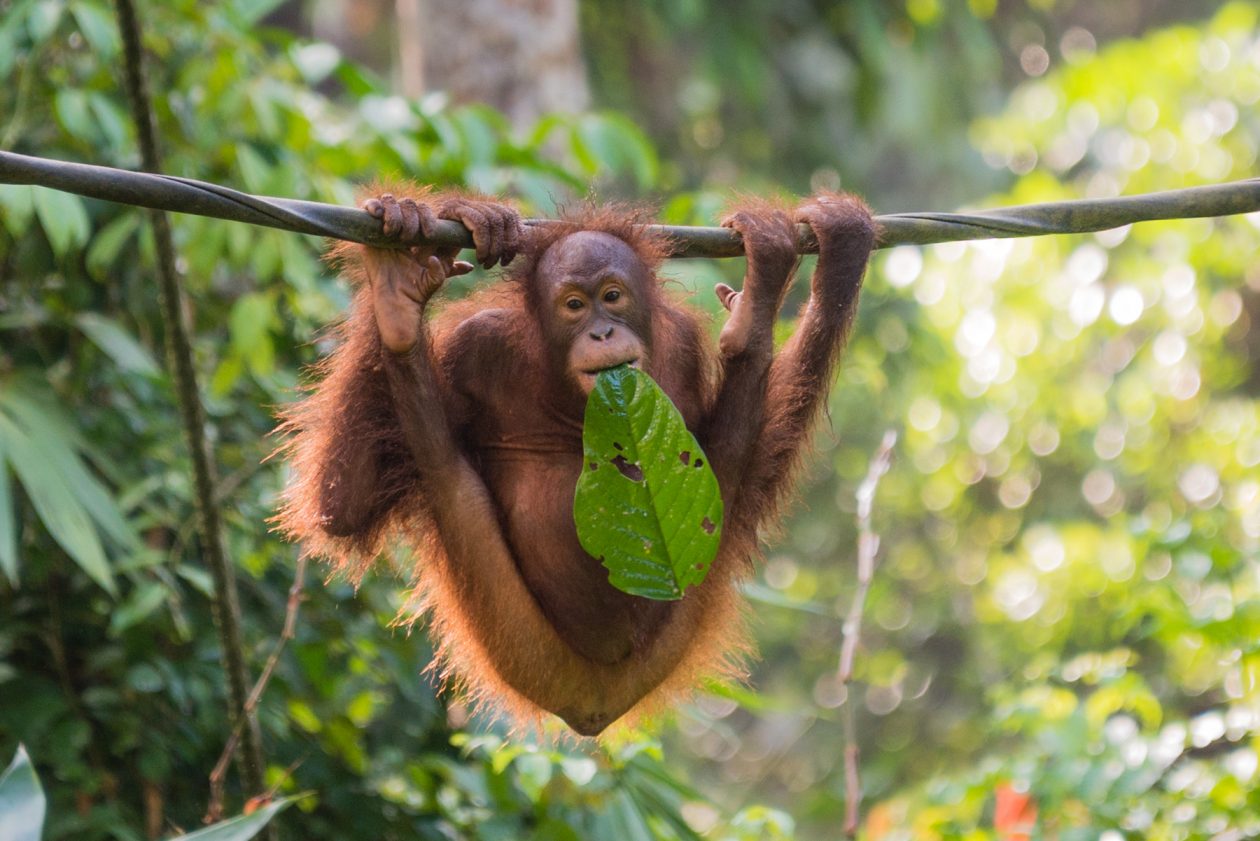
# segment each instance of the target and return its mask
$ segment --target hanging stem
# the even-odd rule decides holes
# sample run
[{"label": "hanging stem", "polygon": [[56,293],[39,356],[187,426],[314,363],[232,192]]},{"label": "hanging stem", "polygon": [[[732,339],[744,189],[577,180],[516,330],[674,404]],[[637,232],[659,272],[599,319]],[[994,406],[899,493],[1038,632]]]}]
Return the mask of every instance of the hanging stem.
[{"label": "hanging stem", "polygon": [[[248,680],[240,628],[240,611],[233,567],[228,562],[222,541],[221,524],[214,491],[216,484],[214,465],[205,432],[205,419],[184,312],[183,297],[175,265],[175,254],[168,217],[158,208],[149,213],[156,245],[160,303],[165,329],[164,334],[168,365],[174,380],[179,410],[192,461],[194,492],[203,556],[213,578],[215,594],[212,607],[228,684],[229,718],[234,730],[244,728],[245,744],[240,766],[246,796],[253,796],[264,791],[264,762],[258,725],[246,712]],[[124,77],[126,90],[137,129],[143,166],[154,173],[160,170],[161,162],[151,108],[143,73],[140,30],[132,0],[115,0],[125,56]]]},{"label": "hanging stem", "polygon": [[856,586],[851,606],[843,625],[841,650],[836,680],[845,689],[844,714],[845,747],[843,756],[846,802],[844,829],[846,837],[856,837],[860,822],[861,789],[855,707],[849,684],[859,640],[866,601],[874,574],[880,541],[871,524],[874,497],[880,480],[890,467],[893,449],[897,440],[897,431],[890,429],[885,432],[879,448],[869,464],[868,473],[856,492],[858,537]]},{"label": "hanging stem", "polygon": [[254,714],[287,643],[294,638],[303,590],[307,557],[301,554],[298,559],[292,584],[289,591],[283,628],[244,706],[244,715],[238,719],[210,776],[211,797],[204,820],[208,825],[221,819],[224,795],[224,782],[228,766],[241,738],[243,726]]}]

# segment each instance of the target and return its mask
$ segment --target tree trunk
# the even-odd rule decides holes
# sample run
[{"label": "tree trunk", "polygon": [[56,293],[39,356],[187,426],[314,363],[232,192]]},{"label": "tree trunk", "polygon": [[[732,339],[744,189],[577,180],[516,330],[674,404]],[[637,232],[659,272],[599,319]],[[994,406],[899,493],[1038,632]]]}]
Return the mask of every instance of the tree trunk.
[{"label": "tree trunk", "polygon": [[580,111],[589,104],[589,91],[580,47],[577,0],[461,0],[457,3],[434,0],[395,0],[398,23],[400,87],[410,97],[426,91],[445,91],[455,104],[483,102],[503,112],[516,127],[528,126],[544,113]]}]

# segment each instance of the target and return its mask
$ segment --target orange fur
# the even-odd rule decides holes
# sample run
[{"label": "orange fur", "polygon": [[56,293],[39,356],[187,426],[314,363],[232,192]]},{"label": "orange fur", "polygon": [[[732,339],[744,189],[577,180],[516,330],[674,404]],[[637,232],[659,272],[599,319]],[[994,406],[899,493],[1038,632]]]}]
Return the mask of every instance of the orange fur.
[{"label": "orange fur", "polygon": [[[393,536],[402,539],[414,555],[412,598],[398,621],[407,625],[427,617],[437,656],[428,670],[480,708],[503,714],[522,728],[538,727],[546,710],[502,676],[528,670],[554,676],[554,684],[586,691],[592,682],[623,686],[636,670],[660,672],[656,650],[665,643],[638,645],[625,661],[607,665],[575,657],[553,631],[530,636],[505,625],[506,618],[485,613],[486,599],[467,591],[469,575],[456,574],[445,537],[421,489],[421,471],[407,446],[383,368],[383,353],[358,247],[340,243],[329,255],[359,288],[347,318],[335,331],[338,347],[316,369],[311,393],[284,413],[280,430],[286,437],[281,449],[293,470],[277,520],[283,533],[310,554],[330,559],[334,571],[358,583]],[[740,678],[751,648],[738,589],[757,553],[757,528],[773,520],[787,492],[809,426],[825,399],[828,377],[852,321],[855,287],[839,323],[805,312],[801,332],[769,370],[763,421],[742,434],[752,455],[727,514],[720,553],[706,582],[689,593],[672,614],[675,651],[685,637],[685,646],[635,699],[626,722],[668,707],[708,678]],[[547,370],[537,323],[545,315],[535,274],[543,253],[572,233],[589,230],[609,234],[628,244],[655,277],[669,244],[647,234],[643,213],[585,205],[556,224],[531,228],[517,263],[505,277],[464,300],[448,302],[430,315],[428,333],[446,417],[454,430],[476,429],[488,404],[468,407],[471,384],[461,372],[470,367],[489,383],[491,370],[511,361],[527,373],[513,384],[512,411],[542,412],[526,402],[542,392],[556,372]],[[706,429],[721,400],[725,364],[714,360],[700,315],[663,293],[657,281],[648,291],[653,338],[651,373],[676,402],[693,430]],[[487,346],[469,326],[493,312],[493,357],[483,361]],[[444,197],[405,184],[376,185],[371,192],[392,192],[440,202]],[[327,511],[345,498],[350,496],[354,515],[342,522]],[[569,494],[571,488],[539,488],[540,496]],[[782,211],[760,203],[753,213]],[[535,616],[537,605],[521,606]]]}]

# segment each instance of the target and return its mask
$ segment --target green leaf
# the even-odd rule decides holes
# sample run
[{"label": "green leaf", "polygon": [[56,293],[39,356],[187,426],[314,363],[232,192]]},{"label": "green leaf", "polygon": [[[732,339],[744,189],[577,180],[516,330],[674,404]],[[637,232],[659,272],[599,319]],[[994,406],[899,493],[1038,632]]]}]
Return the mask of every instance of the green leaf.
[{"label": "green leaf", "polygon": [[580,756],[567,756],[559,762],[564,775],[577,786],[587,786],[595,777],[599,770],[597,763],[588,757]]},{"label": "green leaf", "polygon": [[342,84],[351,100],[357,100],[380,89],[380,85],[365,68],[348,61],[340,63],[336,70],[336,80]]},{"label": "green leaf", "polygon": [[232,353],[225,357],[216,369],[211,378],[209,385],[211,397],[221,398],[227,395],[244,374],[244,363],[239,353]]},{"label": "green leaf", "polygon": [[273,315],[273,304],[268,295],[261,293],[246,293],[234,302],[229,318],[229,330],[232,347],[243,354],[251,353],[258,344],[266,340]]},{"label": "green leaf", "polygon": [[140,584],[132,592],[112,613],[110,619],[110,630],[112,635],[117,635],[146,619],[164,603],[167,595],[167,589],[159,583],[150,581]]},{"label": "green leaf", "polygon": [[112,571],[106,557],[98,529],[120,547],[133,550],[140,545],[139,537],[124,517],[107,488],[97,479],[79,455],[85,448],[74,427],[45,392],[46,386],[14,377],[0,392],[0,445],[39,518],[49,533],[84,571],[112,595],[115,591]]},{"label": "green leaf", "polygon": [[23,185],[0,184],[0,217],[3,221],[5,226],[15,238],[19,238],[25,233],[34,212],[34,192],[31,187]]},{"label": "green leaf", "polygon": [[17,544],[17,528],[9,469],[5,456],[4,440],[0,438],[0,570],[15,587],[19,579]]},{"label": "green leaf", "polygon": [[134,338],[117,322],[99,314],[89,312],[79,314],[74,320],[78,327],[123,370],[147,376],[157,376],[161,371],[149,351]]},{"label": "green leaf", "polygon": [[119,37],[116,25],[111,15],[94,3],[84,2],[75,2],[70,10],[81,33],[96,52],[103,58],[110,58],[119,50]]},{"label": "green leaf", "polygon": [[28,436],[30,445],[42,461],[42,470],[58,477],[70,489],[76,501],[110,538],[123,547],[134,549],[140,545],[139,537],[123,515],[108,489],[97,479],[74,450],[85,452],[88,448],[57,404],[36,385],[32,386],[19,380],[14,382],[4,397],[3,407],[9,414],[12,421]]},{"label": "green leaf", "polygon": [[12,26],[0,26],[0,77],[8,76],[19,54],[16,42],[16,33]]},{"label": "green leaf", "polygon": [[623,790],[616,793],[613,797],[611,803],[610,816],[617,831],[614,837],[628,841],[652,841],[654,835],[648,825],[644,816],[627,792]]},{"label": "green leaf", "polygon": [[530,837],[530,841],[580,841],[580,837],[575,830],[562,820],[554,818],[549,818],[539,823]]},{"label": "green leaf", "polygon": [[243,183],[247,189],[253,192],[263,192],[270,177],[272,167],[262,155],[248,143],[241,143],[236,146],[237,161]]},{"label": "green leaf", "polygon": [[64,4],[59,0],[40,0],[31,9],[27,18],[27,29],[33,43],[39,44],[49,37],[57,27],[64,11]]},{"label": "green leaf", "polygon": [[569,137],[569,146],[577,164],[585,175],[592,176],[599,171],[601,163],[597,156],[596,151],[590,147],[591,131],[583,131],[581,124],[575,124],[570,128]]},{"label": "green leaf", "polygon": [[73,247],[80,246],[87,241],[90,229],[89,219],[81,199],[77,196],[47,188],[36,188],[34,192],[34,204],[36,213],[54,251],[59,256],[63,256]]},{"label": "green leaf", "polygon": [[341,54],[334,45],[318,42],[307,44],[294,44],[289,50],[289,56],[308,85],[317,85],[326,79],[341,64]]},{"label": "green leaf", "polygon": [[[232,350],[243,359],[255,376],[265,377],[273,373],[275,357],[270,331],[274,318],[275,303],[272,296],[262,293],[247,293],[239,298],[233,305],[229,318],[229,331]],[[261,252],[266,243],[274,241],[264,239],[259,243]]]},{"label": "green leaf", "polygon": [[[639,187],[644,190],[652,187],[658,177],[659,163],[651,142],[638,126],[624,115],[609,113],[602,115],[597,123],[596,137],[588,137],[587,142],[601,149],[606,161],[619,166],[623,165],[632,172]],[[592,125],[589,121],[582,124],[584,131],[591,131]]]},{"label": "green leaf", "polygon": [[86,264],[89,271],[95,278],[103,280],[117,259],[123,248],[135,233],[139,223],[138,214],[127,211],[107,224],[94,236],[86,254]]},{"label": "green leaf", "polygon": [[284,0],[236,0],[229,6],[239,17],[241,24],[253,25],[276,9]]},{"label": "green leaf", "polygon": [[498,146],[496,128],[502,128],[498,123],[499,115],[488,108],[475,106],[466,106],[453,112],[451,118],[462,136],[463,144],[469,162],[473,164],[489,165],[494,162]]},{"label": "green leaf", "polygon": [[63,128],[73,137],[86,143],[93,143],[95,139],[95,122],[91,113],[87,96],[83,91],[75,89],[61,89],[54,98],[54,109]]},{"label": "green leaf", "polygon": [[270,821],[274,815],[286,808],[299,797],[295,796],[275,801],[248,815],[243,815],[217,823],[194,832],[168,839],[168,841],[247,841],[257,835]]},{"label": "green leaf", "polygon": [[46,813],[46,803],[43,791],[28,755],[23,746],[19,745],[13,760],[0,778],[0,837],[7,841],[39,841]]},{"label": "green leaf", "polygon": [[127,670],[125,681],[126,687],[137,692],[146,693],[152,693],[160,691],[164,685],[163,677],[160,671],[149,663],[138,663]]},{"label": "green leaf", "polygon": [[575,493],[574,516],[581,545],[610,571],[610,583],[627,593],[655,599],[679,599],[687,588],[704,581],[720,541],[723,510],[718,484],[704,453],[667,396],[645,373],[625,365],[600,373],[586,407],[583,438],[585,465]]},{"label": "green leaf", "polygon": [[129,145],[129,132],[127,122],[122,111],[112,100],[98,92],[91,92],[89,96],[89,103],[99,130],[113,149],[123,149]]},{"label": "green leaf", "polygon": [[540,753],[526,753],[518,757],[514,765],[521,787],[532,800],[540,799],[543,791],[550,782],[553,774],[553,765],[548,757]]},{"label": "green leaf", "polygon": [[37,514],[49,533],[87,574],[111,594],[116,592],[112,574],[99,537],[86,511],[60,472],[48,468],[47,456],[51,454],[23,430],[14,425],[7,417],[0,415],[0,436],[18,477]]}]

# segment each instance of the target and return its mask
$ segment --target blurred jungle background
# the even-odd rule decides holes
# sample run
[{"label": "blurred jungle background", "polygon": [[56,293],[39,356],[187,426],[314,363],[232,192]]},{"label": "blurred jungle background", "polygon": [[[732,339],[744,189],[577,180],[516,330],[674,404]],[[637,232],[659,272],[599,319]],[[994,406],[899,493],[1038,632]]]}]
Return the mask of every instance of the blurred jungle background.
[{"label": "blurred jungle background", "polygon": [[[425,635],[392,626],[406,582],[385,565],[358,590],[309,570],[298,625],[257,712],[269,782],[279,794],[313,792],[277,819],[281,837],[324,839],[836,839],[843,821],[846,706],[861,750],[862,838],[1238,839],[1260,835],[1260,216],[1147,224],[1100,234],[887,249],[874,258],[853,342],[796,506],[747,589],[761,654],[745,687],[713,687],[669,721],[606,746],[517,743],[435,690],[421,674],[431,654]],[[308,0],[144,0],[139,8],[166,171],[264,194],[352,204],[356,185],[383,173],[513,195],[535,216],[584,195],[654,201],[671,223],[711,225],[732,192],[859,191],[880,212],[981,207],[1158,190],[1254,176],[1260,142],[1260,19],[1257,4],[1177,0],[778,0],[538,0]],[[0,187],[0,761],[25,743],[51,800],[46,839],[146,839],[197,828],[209,794],[207,777],[229,733],[224,678],[194,514],[190,462],[163,357],[151,231],[141,211],[27,187]],[[285,467],[268,456],[275,409],[290,400],[348,297],[312,238],[189,216],[172,217],[215,463],[227,551],[236,568],[249,670],[256,675],[280,634],[297,553],[268,530]],[[0,0],[0,149],[136,169],[139,146],[122,91],[118,24],[106,0]],[[855,492],[886,429],[900,432],[893,465],[874,498],[873,528],[883,537],[850,686],[836,682],[841,629],[855,590]],[[739,281],[742,261],[674,261],[667,269],[709,309],[715,280]],[[244,793],[230,774],[227,813],[240,812]]]}]

